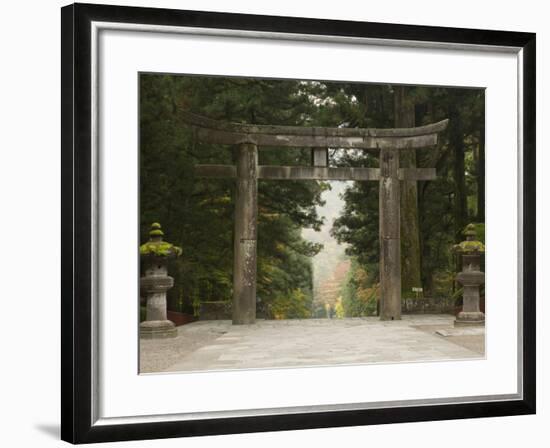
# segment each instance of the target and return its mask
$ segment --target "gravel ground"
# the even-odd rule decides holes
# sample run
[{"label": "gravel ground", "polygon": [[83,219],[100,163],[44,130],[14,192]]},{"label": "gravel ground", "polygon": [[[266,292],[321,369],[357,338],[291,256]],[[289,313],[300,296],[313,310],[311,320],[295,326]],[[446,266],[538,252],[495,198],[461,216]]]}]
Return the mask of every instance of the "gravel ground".
[{"label": "gravel ground", "polygon": [[259,320],[253,325],[232,326],[230,321],[200,321],[178,327],[178,336],[171,339],[141,340],[140,372],[195,371],[335,365],[452,360],[483,358],[484,352],[484,328],[453,328],[454,317],[449,315],[405,315],[401,321],[381,322],[377,317],[337,319],[271,320]]},{"label": "gravel ground", "polygon": [[[481,355],[485,354],[485,327],[475,327],[449,328],[448,326],[434,325],[419,325],[414,327],[419,330],[432,334],[439,338],[441,338],[477,353]],[[438,334],[439,331],[444,334]]]},{"label": "gravel ground", "polygon": [[149,339],[140,339],[140,373],[147,373],[163,371],[164,370],[189,354],[204,346],[206,346],[219,337],[226,333],[227,322],[223,321],[201,321],[177,327],[179,335],[175,338],[151,340]]}]

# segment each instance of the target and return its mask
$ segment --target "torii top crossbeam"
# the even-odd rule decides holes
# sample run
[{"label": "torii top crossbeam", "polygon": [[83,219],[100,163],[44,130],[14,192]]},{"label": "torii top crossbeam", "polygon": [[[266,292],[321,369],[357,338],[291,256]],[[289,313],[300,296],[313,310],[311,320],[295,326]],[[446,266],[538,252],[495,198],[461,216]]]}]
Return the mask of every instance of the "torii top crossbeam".
[{"label": "torii top crossbeam", "polygon": [[212,143],[234,145],[244,143],[250,143],[260,146],[295,147],[358,149],[379,149],[390,148],[394,149],[419,148],[436,145],[437,141],[437,135],[446,128],[449,120],[444,120],[434,124],[412,128],[381,129],[365,128],[312,127],[264,125],[253,125],[218,121],[186,111],[182,111],[183,121],[197,129],[197,138],[206,143]]}]

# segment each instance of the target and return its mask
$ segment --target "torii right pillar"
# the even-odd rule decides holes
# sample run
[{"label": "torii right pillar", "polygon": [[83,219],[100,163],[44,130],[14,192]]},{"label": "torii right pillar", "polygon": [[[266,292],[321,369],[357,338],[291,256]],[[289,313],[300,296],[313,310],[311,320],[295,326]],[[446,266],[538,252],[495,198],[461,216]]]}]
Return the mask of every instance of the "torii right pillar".
[{"label": "torii right pillar", "polygon": [[381,148],[379,158],[380,162],[379,217],[380,252],[380,283],[381,287],[380,320],[401,320],[401,275],[400,242],[400,190],[399,167],[399,150],[395,148]]}]

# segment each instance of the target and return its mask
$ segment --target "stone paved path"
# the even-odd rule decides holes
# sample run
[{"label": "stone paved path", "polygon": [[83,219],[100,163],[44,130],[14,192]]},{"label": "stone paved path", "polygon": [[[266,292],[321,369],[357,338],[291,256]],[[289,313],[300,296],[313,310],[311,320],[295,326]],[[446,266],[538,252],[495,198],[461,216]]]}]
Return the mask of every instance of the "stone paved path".
[{"label": "stone paved path", "polygon": [[448,315],[416,315],[403,317],[402,321],[381,322],[376,318],[320,319],[269,321],[260,320],[253,326],[232,326],[230,321],[201,321],[178,327],[178,338],[166,340],[141,340],[140,372],[214,370],[377,363],[467,359],[484,357],[484,332],[483,328],[461,330],[452,328],[453,317]]}]

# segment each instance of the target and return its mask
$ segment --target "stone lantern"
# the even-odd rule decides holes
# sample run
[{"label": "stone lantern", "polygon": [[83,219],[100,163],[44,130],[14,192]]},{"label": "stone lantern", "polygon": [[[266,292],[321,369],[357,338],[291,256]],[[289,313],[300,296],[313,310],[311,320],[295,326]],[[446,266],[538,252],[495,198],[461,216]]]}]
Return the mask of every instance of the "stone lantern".
[{"label": "stone lantern", "polygon": [[463,309],[458,315],[455,321],[455,326],[478,325],[484,325],[485,319],[484,313],[480,311],[480,295],[479,291],[480,287],[485,281],[485,274],[480,269],[481,256],[485,251],[485,247],[480,241],[476,240],[476,234],[474,224],[469,224],[465,229],[464,233],[466,240],[454,246],[454,251],[461,255],[462,261],[462,271],[456,277],[457,281],[462,284],[464,289],[463,296]]},{"label": "stone lantern", "polygon": [[163,232],[159,223],[153,223],[149,233],[150,237],[149,241],[140,246],[140,255],[144,263],[144,275],[140,280],[140,287],[147,300],[146,307],[146,320],[140,324],[140,337],[149,339],[174,337],[178,334],[174,323],[167,319],[167,310],[166,291],[173,287],[174,279],[167,274],[167,261],[181,255],[182,249],[163,240]]}]

